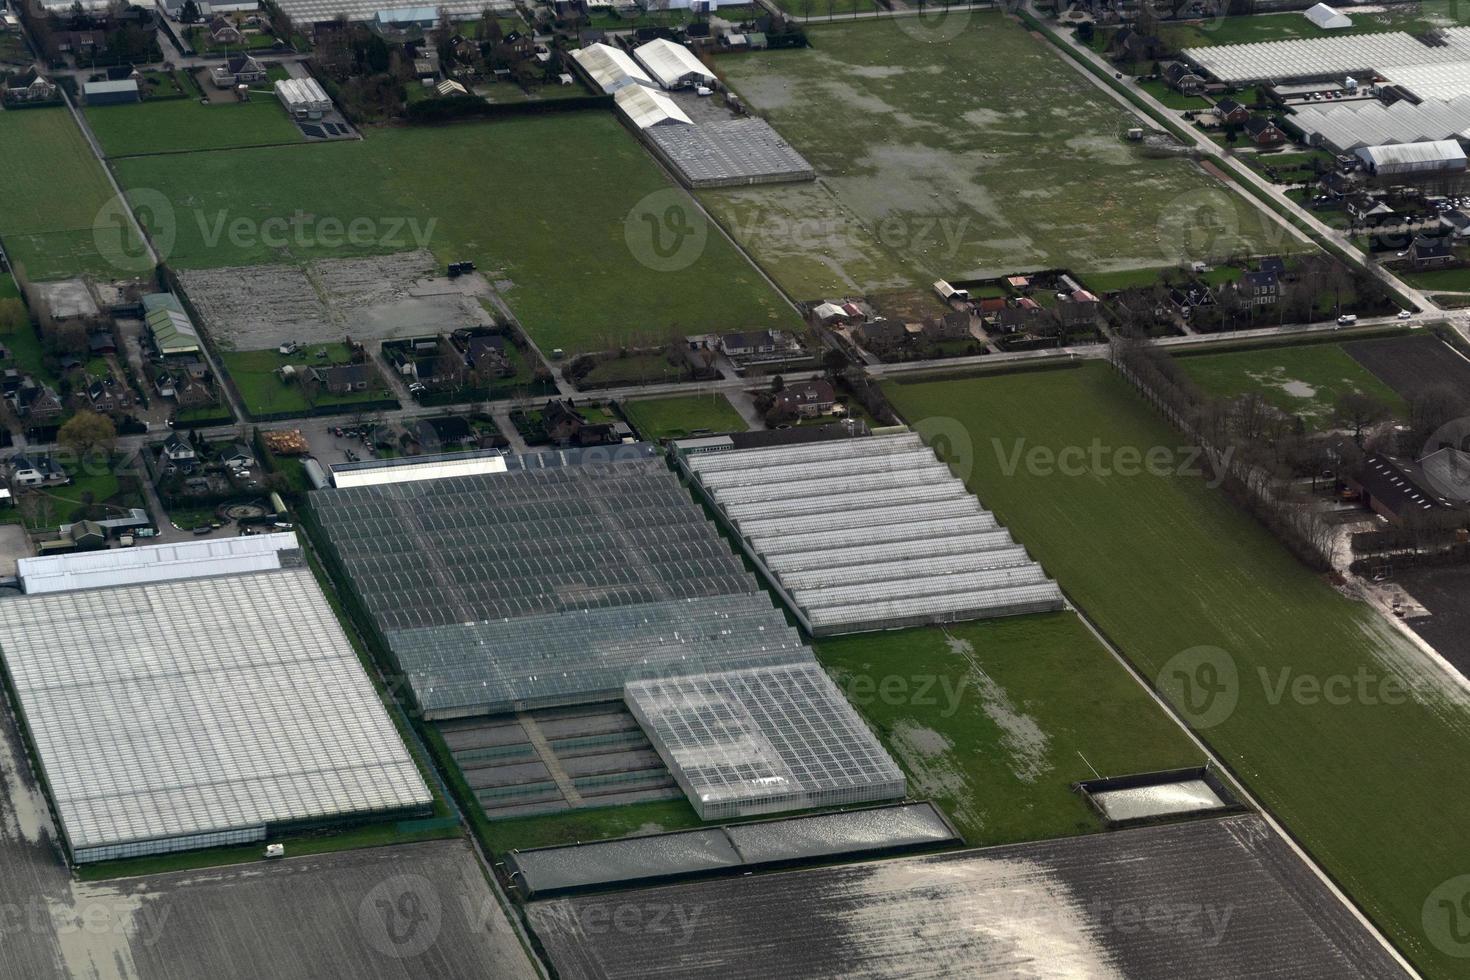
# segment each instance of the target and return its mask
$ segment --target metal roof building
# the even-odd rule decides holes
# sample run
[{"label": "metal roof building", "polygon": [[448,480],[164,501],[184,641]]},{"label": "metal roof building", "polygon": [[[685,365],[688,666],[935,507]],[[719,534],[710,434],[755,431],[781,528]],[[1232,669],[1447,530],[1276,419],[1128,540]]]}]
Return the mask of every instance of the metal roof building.
[{"label": "metal roof building", "polygon": [[692,121],[674,101],[662,92],[639,85],[630,85],[619,90],[614,97],[618,109],[633,126],[641,131],[656,127],[693,127]]},{"label": "metal roof building", "polygon": [[819,636],[1055,610],[1064,606],[1060,590],[914,432],[773,449],[740,450],[680,457],[680,464],[740,536],[747,553],[764,571],[808,631]]},{"label": "metal roof building", "polygon": [[83,862],[261,841],[277,829],[424,812],[433,798],[311,573],[305,569],[286,570],[26,596],[7,601],[0,623],[0,652],[74,861]]},{"label": "metal roof building", "polygon": [[625,689],[625,701],[703,821],[768,813],[903,798],[907,785],[902,771],[818,664],[806,663],[632,682]]},{"label": "metal roof building", "polygon": [[618,48],[599,42],[570,52],[572,57],[591,79],[605,94],[613,94],[630,85],[653,87],[656,83],[648,76],[632,57]]},{"label": "metal roof building", "polygon": [[262,571],[300,564],[299,543],[293,533],[272,533],[229,538],[19,559],[16,565],[23,592],[34,594]]},{"label": "metal roof building", "polygon": [[1305,11],[1304,15],[1311,23],[1320,28],[1330,30],[1350,28],[1352,24],[1351,18],[1325,3],[1318,3]]},{"label": "metal roof building", "polygon": [[1396,82],[1394,68],[1470,61],[1470,43],[1464,28],[1449,28],[1439,35],[1444,43],[1430,44],[1406,32],[1372,33],[1191,48],[1181,51],[1185,59],[1224,83],[1241,84],[1261,81],[1354,75],[1376,70]]},{"label": "metal roof building", "polygon": [[1467,165],[1466,155],[1460,144],[1453,140],[1362,147],[1355,152],[1371,174],[1384,176],[1406,174],[1463,171]]},{"label": "metal roof building", "polygon": [[346,488],[440,479],[484,474],[505,473],[508,468],[505,455],[496,450],[435,454],[365,460],[329,465],[332,484],[339,488]]},{"label": "metal roof building", "polygon": [[140,90],[136,80],[130,79],[108,81],[92,81],[83,83],[83,94],[87,105],[97,106],[137,103],[141,98]]},{"label": "metal roof building", "polygon": [[734,186],[815,179],[815,169],[764,120],[752,117],[702,122],[692,127],[661,127],[645,134],[652,148],[675,172],[686,185],[697,188]]},{"label": "metal roof building", "polygon": [[155,293],[142,296],[145,313],[145,323],[159,353],[164,356],[197,353],[201,347],[197,330],[176,297],[171,293]]},{"label": "metal roof building", "polygon": [[729,668],[812,661],[812,654],[765,594],[752,594],[677,600],[538,617],[398,631],[389,635],[389,645],[413,687],[426,718],[437,719],[525,710],[619,699],[628,681]]},{"label": "metal roof building", "polygon": [[666,89],[673,89],[699,84],[709,84],[715,80],[715,76],[687,47],[664,38],[658,38],[636,48],[633,53],[636,60],[660,86]]},{"label": "metal roof building", "polygon": [[280,0],[279,6],[299,26],[331,22],[342,16],[351,22],[377,21],[384,26],[420,26],[433,27],[441,10],[456,22],[478,19],[484,10],[489,9],[499,13],[510,13],[515,6],[505,0],[448,0],[436,6],[422,7],[385,7],[384,0]]}]

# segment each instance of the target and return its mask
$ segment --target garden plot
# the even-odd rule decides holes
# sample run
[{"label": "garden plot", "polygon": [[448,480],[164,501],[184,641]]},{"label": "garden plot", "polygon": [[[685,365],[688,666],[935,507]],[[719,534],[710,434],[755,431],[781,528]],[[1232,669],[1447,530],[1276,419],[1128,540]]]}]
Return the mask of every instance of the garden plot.
[{"label": "garden plot", "polygon": [[434,275],[435,261],[426,251],[350,259],[324,259],[300,265],[250,266],[180,272],[184,289],[217,344],[226,350],[269,350],[289,341],[305,345],[339,342],[346,336],[362,343],[437,334],[492,322],[476,297],[487,288],[479,275],[452,280]]}]

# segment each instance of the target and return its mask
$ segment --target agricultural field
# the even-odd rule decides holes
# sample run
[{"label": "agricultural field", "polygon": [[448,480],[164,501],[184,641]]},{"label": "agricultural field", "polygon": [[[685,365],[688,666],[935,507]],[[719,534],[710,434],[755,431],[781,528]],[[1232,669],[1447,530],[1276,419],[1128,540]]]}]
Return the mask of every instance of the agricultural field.
[{"label": "agricultural field", "polygon": [[749,427],[725,395],[715,392],[705,395],[681,396],[625,402],[622,407],[626,417],[644,439],[655,440],[684,437],[695,431],[704,430],[717,433],[744,431]]},{"label": "agricultural field", "polygon": [[[1293,559],[1277,541],[1189,468],[1184,440],[1105,364],[1072,369],[889,387],[890,398],[907,419],[946,445],[946,455],[975,490],[1140,671],[1149,677],[1310,853],[1419,968],[1435,976],[1461,976],[1463,964],[1425,934],[1424,906],[1432,891],[1462,866],[1462,842],[1470,833],[1470,784],[1454,779],[1470,749],[1470,695],[1371,608],[1348,600]],[[1048,453],[1078,448],[1086,464],[1060,467]],[[1151,449],[1171,459],[1171,465],[1139,465]]]},{"label": "agricultural field", "polygon": [[1344,345],[1344,349],[1355,361],[1406,401],[1435,388],[1447,388],[1462,392],[1470,390],[1470,360],[1436,337],[1419,335],[1351,342]]},{"label": "agricultural field", "polygon": [[1352,392],[1370,395],[1387,405],[1396,418],[1407,419],[1408,408],[1403,398],[1349,355],[1343,345],[1325,343],[1177,357],[1177,363],[1202,391],[1217,398],[1236,398],[1253,392],[1281,411],[1300,417],[1312,428],[1330,427],[1337,399]]},{"label": "agricultural field", "polygon": [[[674,187],[610,112],[578,112],[440,127],[403,127],[379,131],[362,141],[121,159],[113,165],[125,188],[165,188],[174,206],[171,264],[185,270],[388,253],[426,247],[442,263],[469,258],[496,284],[539,346],[573,352],[666,341],[672,332],[695,328],[708,332],[795,325],[796,316],[736,249],[705,224],[684,192]],[[301,211],[300,231],[267,236],[263,221],[289,221]]]},{"label": "agricultural field", "polygon": [[1203,754],[1099,644],[1071,612],[891,632],[863,634],[818,641],[817,656],[852,703],[864,714],[910,777],[909,794],[939,803],[972,847],[1093,832],[1102,829],[1101,821],[1070,785],[1099,773],[1117,775],[1203,765]]},{"label": "agricultural field", "polygon": [[88,123],[109,159],[137,155],[297,143],[305,142],[302,134],[273,96],[263,95],[251,102],[204,105],[192,98],[150,100],[131,105],[88,107],[84,110]]},{"label": "agricultural field", "polygon": [[1153,267],[1247,251],[1280,251],[1279,233],[1255,210],[1190,161],[1152,156],[1122,137],[1139,120],[1102,94],[1044,42],[998,13],[972,13],[961,34],[944,43],[927,43],[895,22],[877,20],[817,25],[810,30],[812,49],[758,52],[720,59],[715,66],[744,100],[772,122],[817,169],[822,183],[701,192],[701,199],[791,294],[802,300],[847,292],[879,292],[905,286],[926,289],[936,278],[978,279],[1021,270],[1062,267],[1081,273]]},{"label": "agricultural field", "polygon": [[41,281],[91,274],[107,280],[137,274],[144,250],[130,226],[104,172],[65,108],[43,108],[0,112],[0,173],[5,173],[5,191],[0,196],[0,237],[13,261],[31,279]]}]

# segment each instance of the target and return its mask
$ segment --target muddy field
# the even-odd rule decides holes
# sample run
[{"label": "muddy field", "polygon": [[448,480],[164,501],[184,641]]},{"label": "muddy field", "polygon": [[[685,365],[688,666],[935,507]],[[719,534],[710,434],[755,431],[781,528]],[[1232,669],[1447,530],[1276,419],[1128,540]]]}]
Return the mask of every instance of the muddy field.
[{"label": "muddy field", "polygon": [[491,322],[478,297],[489,291],[478,274],[452,280],[438,274],[433,257],[426,251],[417,251],[376,257],[320,260],[304,264],[237,267],[181,272],[180,277],[187,294],[214,340],[224,349],[241,351],[269,349],[291,340],[303,345],[338,342],[346,337],[365,342],[434,334]]},{"label": "muddy field", "polygon": [[1432,336],[1406,336],[1377,340],[1367,340],[1343,344],[1344,350],[1360,364],[1406,400],[1435,387],[1470,388],[1470,362],[1442,341]]},{"label": "muddy field", "polygon": [[1429,610],[1430,616],[1406,619],[1408,625],[1466,677],[1470,677],[1470,567],[1456,566],[1452,567],[1420,567],[1397,571],[1392,577],[1392,581]]}]

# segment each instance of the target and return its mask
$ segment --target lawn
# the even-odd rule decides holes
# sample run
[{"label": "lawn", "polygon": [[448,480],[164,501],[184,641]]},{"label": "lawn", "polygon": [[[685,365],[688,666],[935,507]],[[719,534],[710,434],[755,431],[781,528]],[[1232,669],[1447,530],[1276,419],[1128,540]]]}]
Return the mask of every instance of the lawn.
[{"label": "lawn", "polygon": [[76,464],[70,467],[73,474],[73,482],[69,484],[28,490],[25,494],[38,502],[25,522],[31,530],[56,529],[61,523],[71,523],[73,514],[81,508],[89,495],[92,502],[99,505],[106,504],[119,494],[121,487],[113,466],[100,466],[95,461],[88,465],[99,472],[85,473]]},{"label": "lawn", "polygon": [[[180,268],[206,268],[430,248],[441,262],[471,258],[491,280],[505,283],[505,297],[540,346],[572,352],[667,340],[672,332],[713,332],[795,326],[795,314],[725,239],[707,227],[684,192],[674,187],[611,112],[555,113],[503,121],[384,129],[361,141],[122,159],[113,164],[124,187],[165,188],[173,203],[177,231],[170,263]],[[267,219],[287,220],[304,211],[306,232],[284,246],[270,236],[249,233]],[[220,218],[243,220],[244,234],[220,234]],[[371,231],[354,237],[341,234],[354,223]]]},{"label": "lawn", "polygon": [[1407,420],[1408,407],[1401,397],[1357,362],[1337,343],[1327,343],[1182,357],[1177,362],[1200,389],[1215,397],[1234,398],[1251,392],[1261,395],[1267,402],[1289,414],[1300,416],[1312,427],[1330,426],[1336,400],[1349,392],[1367,393],[1387,404],[1397,419]]},{"label": "lawn", "polygon": [[1123,137],[1140,120],[1100,92],[1047,44],[999,13],[973,12],[958,37],[934,44],[886,19],[814,25],[809,32],[813,48],[756,52],[718,59],[715,66],[745,101],[765,117],[815,166],[823,182],[701,192],[701,197],[789,293],[804,300],[850,292],[869,293],[906,285],[927,288],[936,279],[981,279],[1016,271],[1060,267],[1083,273],[1164,265],[1225,255],[1238,249],[1257,253],[1280,236],[1250,203],[1230,193],[1192,161],[1154,158]]},{"label": "lawn", "polygon": [[1140,89],[1148,93],[1168,108],[1180,110],[1201,110],[1209,107],[1210,103],[1201,96],[1184,94],[1173,88],[1160,78],[1150,81],[1138,83]]},{"label": "lawn", "polygon": [[[1470,837],[1470,783],[1457,777],[1470,750],[1470,698],[1377,613],[1345,598],[1290,557],[1275,539],[1202,480],[1166,464],[1140,470],[1136,456],[1153,448],[1182,467],[1190,464],[1180,436],[1104,364],[1077,369],[889,387],[890,399],[911,422],[928,418],[971,486],[1143,674],[1157,679],[1169,698],[1321,864],[1426,974],[1461,977],[1463,965],[1427,939],[1422,912],[1434,888],[1463,869],[1463,842]],[[1045,451],[1081,449],[1082,466],[1048,464]]]},{"label": "lawn", "polygon": [[681,830],[704,826],[687,800],[654,801],[611,807],[578,809],[560,813],[506,820],[482,821],[479,825],[486,842],[495,853],[500,854],[512,850],[608,839],[632,834]]},{"label": "lawn", "polygon": [[274,96],[258,95],[251,102],[204,105],[194,99],[153,100],[131,105],[88,107],[84,110],[89,124],[109,159],[142,154],[298,143],[305,139]]},{"label": "lawn", "polygon": [[972,847],[1101,831],[1102,823],[1070,785],[1097,774],[1120,775],[1204,764],[1204,755],[1104,649],[1072,612],[895,632],[865,634],[819,641],[817,655],[849,698],[867,718],[910,777],[909,794],[939,802]]},{"label": "lawn", "polygon": [[1415,272],[1405,271],[1396,273],[1408,284],[1416,288],[1425,290],[1470,291],[1470,266]]},{"label": "lawn", "polygon": [[[304,412],[312,407],[341,406],[344,411],[355,405],[391,399],[392,395],[376,364],[372,366],[379,372],[379,385],[362,392],[345,395],[332,395],[322,390],[313,402],[308,400],[300,384],[283,382],[276,371],[286,365],[324,366],[351,362],[351,353],[345,344],[310,345],[308,350],[288,357],[280,355],[276,350],[244,351],[221,351],[220,356],[224,368],[231,378],[248,414],[255,418],[283,412]],[[319,360],[309,355],[320,349],[327,350],[329,357]]]},{"label": "lawn", "polygon": [[682,396],[625,402],[622,407],[626,417],[644,439],[653,440],[684,437],[695,431],[704,430],[717,433],[746,431],[748,427],[744,420],[725,395],[712,392],[708,395]]},{"label": "lawn", "polygon": [[0,112],[0,172],[5,173],[5,190],[0,195],[0,235],[12,259],[32,279],[42,281],[89,273],[109,280],[151,269],[135,235],[129,229],[105,173],[68,112],[63,107]]}]

